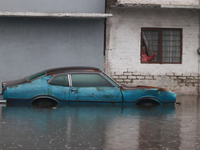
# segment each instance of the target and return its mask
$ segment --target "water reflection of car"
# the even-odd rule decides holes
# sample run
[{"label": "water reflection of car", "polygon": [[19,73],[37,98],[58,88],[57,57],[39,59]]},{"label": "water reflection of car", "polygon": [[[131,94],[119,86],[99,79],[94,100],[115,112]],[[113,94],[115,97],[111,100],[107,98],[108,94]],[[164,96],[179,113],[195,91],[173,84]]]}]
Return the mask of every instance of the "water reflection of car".
[{"label": "water reflection of car", "polygon": [[18,80],[8,81],[2,83],[2,94],[8,105],[9,104],[28,103],[36,106],[39,105],[46,105],[51,104],[52,106],[56,106],[65,102],[71,103],[76,102],[93,102],[119,104],[142,104],[146,102],[155,104],[160,105],[171,103],[175,103],[176,99],[176,94],[172,92],[162,88],[153,87],[145,86],[130,86],[120,85],[100,70],[98,68],[90,67],[66,67],[60,68],[49,69]]},{"label": "water reflection of car", "polygon": [[31,107],[4,107],[0,109],[1,130],[1,150],[11,149],[11,146],[17,149],[39,149],[61,149],[65,150],[69,149],[74,150],[94,149],[117,150],[123,150],[126,144],[126,150],[141,149],[139,150],[158,149],[162,149],[165,147],[176,150],[180,149],[180,140],[182,135],[180,129],[185,122],[180,121],[177,117],[175,109],[175,106],[162,107],[162,106],[149,109],[143,109],[133,106],[115,106],[109,107],[109,105],[98,105],[94,106],[84,105],[70,105],[70,107],[62,105],[55,109],[39,109]]}]

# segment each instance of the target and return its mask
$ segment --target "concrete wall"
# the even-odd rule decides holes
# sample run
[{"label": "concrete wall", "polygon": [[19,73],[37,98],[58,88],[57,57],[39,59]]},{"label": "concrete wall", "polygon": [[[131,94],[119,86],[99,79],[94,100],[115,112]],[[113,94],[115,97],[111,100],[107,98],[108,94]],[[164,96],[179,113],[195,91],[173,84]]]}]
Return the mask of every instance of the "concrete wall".
[{"label": "concrete wall", "polygon": [[139,4],[161,4],[176,5],[199,5],[199,0],[118,0],[119,3],[124,4],[122,3],[126,3],[130,4],[128,3]]},{"label": "concrete wall", "polygon": [[91,66],[98,67],[102,69],[104,64],[104,19],[77,19],[35,18],[0,18],[0,66],[1,70],[0,77],[0,81],[18,79],[45,69],[57,67],[72,66]]},{"label": "concrete wall", "polygon": [[[198,43],[199,25],[199,14],[197,11],[173,9],[152,9],[138,8],[132,9],[126,8],[122,9],[114,8],[109,12],[113,13],[113,17],[109,19],[107,23],[108,27],[107,32],[107,39],[106,64],[107,72],[114,77],[117,81],[121,83],[149,85],[154,86],[159,86],[167,88],[179,94],[198,94],[198,61],[197,48],[199,47]],[[183,28],[183,43],[182,64],[141,64],[140,58],[141,36],[141,27],[168,28]]]},{"label": "concrete wall", "polygon": [[77,0],[1,0],[0,3],[0,12],[43,12],[50,13],[54,12],[67,13],[104,13],[105,11],[105,0],[81,0],[83,1]]},{"label": "concrete wall", "polygon": [[[0,77],[0,81],[17,79],[45,69],[57,67],[72,66],[93,66],[103,69],[104,65],[104,19],[90,19],[78,18],[74,19],[60,18],[47,18],[9,17],[0,17],[0,66],[1,72]],[[54,13],[105,13],[105,0],[86,0],[82,1],[78,0],[25,0],[0,0],[0,12],[31,12]]]}]

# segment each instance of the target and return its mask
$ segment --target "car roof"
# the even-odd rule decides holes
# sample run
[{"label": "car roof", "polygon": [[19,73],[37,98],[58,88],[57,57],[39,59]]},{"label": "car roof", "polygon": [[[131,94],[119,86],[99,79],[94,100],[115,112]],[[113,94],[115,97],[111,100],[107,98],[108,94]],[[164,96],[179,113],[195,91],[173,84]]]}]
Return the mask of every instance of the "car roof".
[{"label": "car roof", "polygon": [[48,76],[49,75],[58,74],[70,72],[84,72],[82,71],[87,72],[102,72],[99,68],[93,67],[78,66],[76,67],[65,67],[55,68],[44,70]]}]

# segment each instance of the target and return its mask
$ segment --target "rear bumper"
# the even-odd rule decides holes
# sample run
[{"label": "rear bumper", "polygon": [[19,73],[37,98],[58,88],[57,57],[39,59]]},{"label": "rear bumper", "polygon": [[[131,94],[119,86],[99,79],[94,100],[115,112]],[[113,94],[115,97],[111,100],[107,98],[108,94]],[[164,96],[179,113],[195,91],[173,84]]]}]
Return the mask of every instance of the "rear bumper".
[{"label": "rear bumper", "polygon": [[6,104],[7,103],[6,100],[0,100],[0,104]]}]

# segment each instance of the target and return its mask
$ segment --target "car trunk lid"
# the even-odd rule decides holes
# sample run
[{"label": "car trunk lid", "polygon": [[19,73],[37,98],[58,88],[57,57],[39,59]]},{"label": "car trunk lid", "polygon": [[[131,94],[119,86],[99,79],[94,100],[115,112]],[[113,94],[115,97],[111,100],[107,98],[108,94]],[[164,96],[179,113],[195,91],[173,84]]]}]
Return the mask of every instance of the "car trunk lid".
[{"label": "car trunk lid", "polygon": [[26,78],[21,78],[23,79],[12,80],[10,81],[6,81],[2,82],[2,86],[5,87],[12,86],[24,83],[27,83],[28,82]]}]

